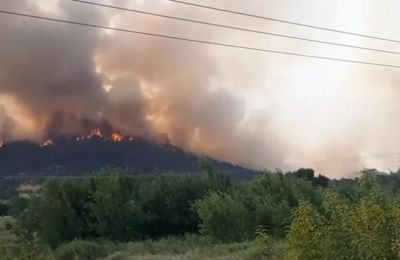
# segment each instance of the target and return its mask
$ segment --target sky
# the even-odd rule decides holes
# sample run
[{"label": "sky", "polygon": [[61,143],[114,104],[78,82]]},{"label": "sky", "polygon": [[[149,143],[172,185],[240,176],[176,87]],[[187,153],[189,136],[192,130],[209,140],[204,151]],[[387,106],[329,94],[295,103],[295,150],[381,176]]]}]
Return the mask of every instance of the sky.
[{"label": "sky", "polygon": [[[312,167],[319,173],[332,177],[349,177],[364,168],[376,168],[383,171],[397,170],[400,162],[400,69],[321,60],[190,43],[120,32],[90,28],[0,14],[0,140],[11,140],[28,138],[38,142],[49,137],[79,134],[94,126],[108,125],[123,134],[151,138],[158,141],[168,141],[187,150],[257,169],[272,169],[293,170],[300,167]],[[172,36],[343,59],[400,65],[399,55],[373,52],[306,42],[177,21],[90,5],[69,0],[1,0],[0,9],[4,10]],[[234,1],[228,0],[191,1],[196,3],[249,13],[365,34],[400,40],[398,13],[400,3],[395,0],[380,1],[376,0],[329,1],[267,0]],[[89,0],[94,2],[270,32],[400,52],[400,44],[380,41],[224,13],[184,5],[165,0]]]}]

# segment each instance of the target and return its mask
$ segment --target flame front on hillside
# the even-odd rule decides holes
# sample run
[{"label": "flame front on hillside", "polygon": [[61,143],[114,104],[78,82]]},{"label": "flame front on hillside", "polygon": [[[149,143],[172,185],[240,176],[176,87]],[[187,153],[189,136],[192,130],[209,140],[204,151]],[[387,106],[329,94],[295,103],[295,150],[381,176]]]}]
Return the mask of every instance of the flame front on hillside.
[{"label": "flame front on hillside", "polygon": [[81,136],[76,138],[76,141],[81,141],[90,139],[94,137],[104,138],[102,137],[104,137],[102,133],[99,128],[95,128],[93,129],[85,136]]},{"label": "flame front on hillside", "polygon": [[47,140],[43,142],[40,146],[40,147],[44,147],[49,146],[54,144],[54,143],[51,139],[47,139]]},{"label": "flame front on hillside", "polygon": [[115,142],[121,142],[123,139],[122,135],[121,135],[117,133],[113,133],[111,136],[111,140],[113,140]]},{"label": "flame front on hillside", "polygon": [[92,129],[88,135],[87,134],[86,139],[91,139],[93,137],[101,137],[102,139],[103,135],[100,130],[99,128],[94,128],[96,129]]},{"label": "flame front on hillside", "polygon": [[[117,132],[113,132],[110,136],[105,136],[99,128],[94,128],[86,135],[75,138],[76,141],[82,141],[91,139],[97,137],[97,138],[101,138],[105,140],[116,142],[120,142],[124,140],[125,139],[129,141],[133,141],[134,139],[133,137],[129,136],[124,136]],[[53,144],[55,143],[53,141],[49,139],[41,145],[41,147]]]},{"label": "flame front on hillside", "polygon": [[[106,141],[118,142],[122,142],[124,140],[129,141],[133,141],[135,137],[129,136],[124,136],[117,132],[113,132],[110,136],[105,136],[101,131],[99,128],[93,128],[87,135],[76,137],[75,139],[77,142],[91,139],[96,137],[99,138],[103,139]],[[46,139],[40,143],[40,147],[42,148],[56,144],[55,143],[55,141],[51,139]],[[0,141],[0,148],[3,148],[5,145],[5,141]]]}]

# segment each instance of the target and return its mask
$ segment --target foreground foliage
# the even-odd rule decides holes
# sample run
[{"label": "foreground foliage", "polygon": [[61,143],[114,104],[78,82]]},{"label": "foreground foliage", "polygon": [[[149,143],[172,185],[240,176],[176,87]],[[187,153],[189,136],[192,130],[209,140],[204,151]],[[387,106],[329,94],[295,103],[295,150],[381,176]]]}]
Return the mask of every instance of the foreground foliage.
[{"label": "foreground foliage", "polygon": [[63,242],[79,239],[92,240],[130,241],[148,239],[154,239],[172,235],[180,235],[199,232],[217,242],[239,242],[254,239],[257,228],[264,227],[272,237],[282,239],[285,235],[285,228],[290,222],[291,212],[301,200],[307,200],[318,206],[320,202],[320,188],[314,187],[312,183],[292,175],[276,174],[264,174],[249,182],[233,182],[223,175],[208,168],[203,175],[174,175],[146,176],[128,175],[124,171],[109,170],[98,173],[90,178],[78,179],[51,180],[45,185],[40,193],[32,198],[14,202],[13,212],[17,222],[16,231],[19,236],[29,240],[39,239],[54,249]]},{"label": "foreground foliage", "polygon": [[364,194],[358,202],[351,202],[336,192],[326,192],[323,197],[322,207],[318,209],[307,202],[303,202],[295,211],[289,234],[290,249],[293,258],[300,259],[400,259],[400,198],[394,193],[383,190],[377,183],[373,176],[366,174],[360,179],[360,187],[364,190]]},{"label": "foreground foliage", "polygon": [[276,242],[268,248],[268,252],[261,248],[255,242],[247,242],[223,244],[215,244],[206,238],[192,235],[181,237],[169,237],[158,240],[147,240],[136,242],[125,243],[84,241],[76,240],[62,244],[52,251],[50,248],[36,241],[30,245],[19,243],[15,240],[13,244],[3,244],[0,239],[0,248],[1,252],[0,259],[15,260],[111,260],[130,260],[141,259],[162,260],[166,259],[177,260],[193,260],[206,259],[210,260],[225,259],[246,259],[250,260],[263,259],[281,259],[281,253],[286,246],[285,243]]},{"label": "foreground foliage", "polygon": [[400,174],[378,175],[373,171],[365,171],[357,179],[330,180],[323,176],[315,176],[311,169],[303,169],[288,173],[263,173],[250,181],[234,181],[205,164],[203,175],[178,175],[170,174],[151,176],[140,176],[118,170],[105,170],[86,178],[49,180],[38,193],[28,198],[19,198],[11,201],[9,213],[13,215],[3,227],[5,239],[0,238],[0,253],[12,259],[254,259],[400,259]]}]

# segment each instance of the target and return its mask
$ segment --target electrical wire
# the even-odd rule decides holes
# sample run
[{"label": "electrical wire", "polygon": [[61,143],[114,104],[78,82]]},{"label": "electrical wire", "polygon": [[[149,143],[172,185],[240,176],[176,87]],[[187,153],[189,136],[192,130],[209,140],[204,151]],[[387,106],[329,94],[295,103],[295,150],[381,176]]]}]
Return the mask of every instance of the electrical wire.
[{"label": "electrical wire", "polygon": [[110,30],[141,35],[157,37],[167,39],[177,40],[187,42],[197,43],[216,46],[247,50],[261,52],[278,54],[308,58],[349,63],[367,65],[383,67],[391,68],[400,69],[400,65],[396,65],[380,63],[368,62],[352,60],[336,58],[305,54],[293,52],[289,52],[267,49],[238,45],[227,43],[222,43],[210,41],[203,40],[199,40],[163,34],[151,33],[147,32],[124,29],[114,27],[98,25],[87,23],[46,17],[28,14],[14,12],[2,10],[0,10],[0,13],[24,17],[56,22],[75,25],[94,28],[101,29]]},{"label": "electrical wire", "polygon": [[147,15],[169,19],[199,24],[216,27],[234,30],[248,32],[252,33],[272,36],[277,37],[290,39],[310,42],[329,45],[334,46],[344,47],[363,50],[383,53],[396,54],[400,54],[399,52],[388,50],[372,48],[360,46],[332,42],[301,37],[284,34],[276,33],[245,28],[226,25],[204,21],[197,20],[173,16],[150,12],[110,5],[80,0],[72,0],[72,1],[86,4],[118,10],[132,12]]},{"label": "electrical wire", "polygon": [[314,25],[308,24],[287,20],[269,17],[257,15],[241,12],[210,6],[198,4],[193,3],[179,0],[167,0],[172,2],[191,6],[223,12],[244,16],[261,19],[266,20],[283,23],[293,25],[309,28],[322,30],[327,31],[344,34],[355,36],[367,38],[389,42],[400,43],[400,40],[398,40],[377,36],[358,33],[347,31]]}]

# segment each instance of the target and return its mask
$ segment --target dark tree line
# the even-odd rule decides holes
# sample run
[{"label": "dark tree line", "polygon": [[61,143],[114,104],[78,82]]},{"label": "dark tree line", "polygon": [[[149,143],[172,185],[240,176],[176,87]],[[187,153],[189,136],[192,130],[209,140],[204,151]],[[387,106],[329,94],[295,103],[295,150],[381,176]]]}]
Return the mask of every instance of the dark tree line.
[{"label": "dark tree line", "polygon": [[[14,199],[10,209],[16,219],[15,232],[28,240],[37,239],[44,241],[53,248],[64,242],[77,239],[90,240],[130,241],[193,233],[199,233],[217,242],[232,242],[256,239],[260,229],[274,239],[285,239],[288,235],[294,253],[301,257],[300,248],[310,246],[302,243],[317,243],[322,235],[312,233],[326,228],[326,239],[331,240],[332,236],[349,232],[340,225],[369,225],[369,221],[362,218],[362,214],[371,214],[363,207],[378,205],[376,198],[386,198],[381,200],[389,208],[383,208],[376,217],[390,218],[400,222],[393,207],[398,204],[400,182],[399,173],[392,173],[388,175],[378,175],[373,171],[365,171],[360,178],[353,179],[331,180],[321,175],[315,176],[311,169],[301,169],[295,172],[284,173],[280,172],[265,172],[248,181],[233,180],[218,172],[207,163],[202,166],[203,175],[175,174],[147,176],[134,175],[118,170],[105,170],[92,175],[88,178],[76,179],[51,180],[45,184],[41,192],[29,199]],[[339,214],[348,214],[357,214],[363,222],[351,222],[359,219],[344,220]],[[370,202],[371,194],[378,194]],[[358,232],[359,237],[366,234]],[[377,193],[383,190],[388,193]],[[326,248],[325,244],[317,245]],[[299,259],[312,259],[306,257]],[[315,240],[310,239],[315,236]]]},{"label": "dark tree line", "polygon": [[104,240],[127,241],[201,232],[217,241],[241,241],[254,237],[257,226],[264,226],[276,237],[284,237],[285,227],[290,224],[291,211],[303,200],[308,200],[317,205],[320,203],[320,188],[316,188],[312,182],[296,175],[278,173],[274,174],[265,173],[250,181],[233,181],[224,175],[216,171],[207,163],[202,165],[203,174],[199,175],[164,175],[150,176],[128,175],[125,171],[113,170],[105,170],[97,173],[89,178],[79,179],[57,179],[48,181],[39,194],[29,199],[18,199],[14,201],[13,212],[17,219],[17,233],[29,239],[40,238],[55,247],[63,242],[76,239],[91,240],[100,239]]}]

